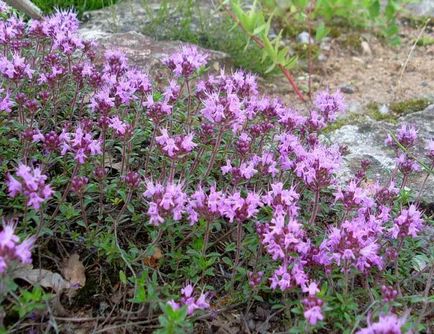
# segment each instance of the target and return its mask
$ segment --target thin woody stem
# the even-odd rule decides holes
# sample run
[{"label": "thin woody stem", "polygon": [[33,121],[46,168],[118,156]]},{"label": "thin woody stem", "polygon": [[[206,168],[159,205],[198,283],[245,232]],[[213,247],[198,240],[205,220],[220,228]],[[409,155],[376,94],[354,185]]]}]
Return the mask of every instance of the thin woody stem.
[{"label": "thin woody stem", "polygon": [[[249,37],[251,39],[256,43],[259,48],[263,49],[265,46],[261,39],[247,31],[238,19],[235,14],[230,11],[225,5],[225,9],[227,13],[232,19]],[[289,70],[282,65],[278,64],[279,69],[280,69],[292,87],[294,91],[301,101],[306,102],[306,100],[297,85]]]}]

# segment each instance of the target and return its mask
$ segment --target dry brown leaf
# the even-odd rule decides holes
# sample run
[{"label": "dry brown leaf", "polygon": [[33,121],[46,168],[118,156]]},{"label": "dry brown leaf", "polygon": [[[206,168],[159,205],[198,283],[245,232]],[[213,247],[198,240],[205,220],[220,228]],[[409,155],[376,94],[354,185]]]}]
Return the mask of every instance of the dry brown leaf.
[{"label": "dry brown leaf", "polygon": [[71,287],[70,283],[63,278],[60,274],[51,272],[51,271],[43,269],[34,269],[30,266],[26,266],[17,269],[13,273],[13,277],[21,279],[33,285],[38,284],[45,288],[49,288],[53,289],[56,293],[60,293],[62,291],[66,289],[70,289]]},{"label": "dry brown leaf", "polygon": [[69,258],[64,261],[64,266],[62,271],[65,279],[69,281],[72,287],[76,288],[80,288],[85,286],[86,281],[85,268],[79,258],[79,254],[73,253]]},{"label": "dry brown leaf", "polygon": [[160,248],[158,246],[154,248],[154,252],[152,256],[144,258],[143,260],[143,264],[152,268],[157,268],[159,264],[159,260],[163,257],[163,254]]}]

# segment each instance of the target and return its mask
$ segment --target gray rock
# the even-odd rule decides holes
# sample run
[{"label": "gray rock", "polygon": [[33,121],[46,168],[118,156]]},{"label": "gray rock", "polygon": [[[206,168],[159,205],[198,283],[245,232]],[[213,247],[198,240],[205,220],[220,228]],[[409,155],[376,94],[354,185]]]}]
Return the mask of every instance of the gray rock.
[{"label": "gray rock", "polygon": [[409,9],[414,15],[419,16],[429,16],[434,17],[434,1],[432,0],[420,0],[413,3],[407,5],[407,9]]},{"label": "gray rock", "polygon": [[[344,163],[340,175],[343,180],[350,178],[359,167],[362,160],[367,159],[371,161],[370,178],[377,178],[381,181],[387,181],[395,167],[395,154],[393,150],[385,146],[384,142],[388,133],[395,133],[396,129],[403,123],[414,125],[418,130],[419,142],[415,148],[414,154],[424,160],[424,153],[427,140],[434,139],[434,104],[422,111],[416,112],[400,118],[398,124],[393,124],[385,122],[379,122],[366,117],[364,120],[357,124],[346,125],[327,135],[324,139],[333,143],[345,145],[349,152],[344,158]],[[431,175],[428,179],[421,198],[425,202],[429,204],[434,203],[434,176]],[[419,173],[413,177],[408,185],[416,193],[418,192],[426,175],[425,173]]]},{"label": "gray rock", "polygon": [[343,84],[345,85],[341,85],[339,88],[342,93],[349,94],[354,94],[356,90],[354,86],[351,84]]},{"label": "gray rock", "polygon": [[[99,50],[101,56],[105,50],[116,49],[124,52],[127,56],[130,64],[135,66],[151,74],[152,77],[156,78],[163,67],[161,65],[161,60],[177,51],[183,46],[190,44],[177,41],[157,41],[147,36],[133,31],[122,33],[110,33],[99,31],[91,32],[87,30],[83,30],[79,32],[85,38],[91,38],[97,41],[101,47]],[[202,52],[208,54],[208,64],[211,70],[217,71],[224,66],[231,67],[229,56],[221,52],[205,49],[198,47]]]},{"label": "gray rock", "polygon": [[[153,15],[159,15],[158,12],[161,6],[161,0],[123,0],[111,6],[98,10],[86,12],[84,15],[84,21],[82,25],[82,30],[99,31],[110,33],[119,33],[133,31],[142,32],[148,23],[149,24]],[[170,21],[164,24],[168,26],[174,26],[182,19],[177,11],[177,5],[176,1],[169,1],[167,9],[168,13],[166,18]],[[215,12],[212,0],[202,0],[198,2],[199,4],[199,9],[201,13],[206,13],[206,15],[214,15]],[[200,26],[200,19],[193,14],[191,25],[193,31]]]},{"label": "gray rock", "polygon": [[370,46],[368,42],[364,41],[362,41],[361,44],[362,51],[363,55],[365,55],[371,57],[372,55],[372,51]]},{"label": "gray rock", "polygon": [[[99,10],[86,13],[87,20],[82,25],[79,32],[84,39],[91,39],[96,41],[102,46],[99,50],[100,56],[104,50],[111,49],[117,49],[124,52],[128,56],[130,64],[138,67],[149,73],[156,79],[158,72],[162,69],[161,62],[162,59],[178,50],[183,46],[190,44],[177,41],[158,41],[150,37],[140,33],[149,15],[146,10],[157,11],[160,5],[159,1],[155,0],[147,1],[147,8],[142,0],[126,0],[120,2],[113,6],[107,7]],[[224,53],[216,51],[204,49],[199,47],[201,51],[208,54],[209,58],[208,64],[213,71],[218,71],[223,67],[232,67],[230,57]],[[201,0],[201,6],[211,6],[211,3],[207,0]]]}]

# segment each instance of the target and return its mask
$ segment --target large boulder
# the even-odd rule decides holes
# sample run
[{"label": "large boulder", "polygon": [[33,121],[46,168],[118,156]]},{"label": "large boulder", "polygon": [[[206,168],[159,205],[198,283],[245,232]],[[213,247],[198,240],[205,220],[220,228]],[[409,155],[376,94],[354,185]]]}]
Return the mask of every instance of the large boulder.
[{"label": "large boulder", "polygon": [[[148,16],[142,0],[127,0],[120,2],[116,5],[99,10],[86,13],[87,21],[82,24],[79,32],[82,38],[97,41],[101,47],[101,51],[112,49],[123,51],[128,57],[131,64],[136,66],[151,74],[154,78],[158,78],[158,73],[161,69],[161,60],[175,52],[183,46],[191,44],[179,41],[160,41],[140,33],[141,29],[146,22]],[[224,67],[231,67],[230,57],[226,54],[222,52],[200,48],[200,50],[208,55],[210,70],[217,71]],[[158,8],[159,4],[151,1],[149,5],[152,8]]]},{"label": "large boulder", "polygon": [[[392,123],[381,121],[376,121],[368,117],[365,118],[356,124],[345,125],[327,135],[324,139],[333,143],[346,145],[348,153],[344,158],[344,165],[342,171],[342,177],[347,178],[359,168],[361,160],[368,159],[371,163],[370,177],[379,179],[384,182],[388,180],[395,167],[395,152],[384,144],[386,137],[388,133],[395,133],[400,124],[407,124],[415,126],[418,130],[419,141],[415,148],[414,152],[416,156],[424,160],[424,155],[426,143],[429,139],[434,139],[434,104],[424,110],[412,113],[399,118],[397,123]],[[421,199],[428,204],[434,203],[434,175],[431,175],[427,181]],[[420,173],[411,179],[408,185],[417,193],[425,178],[426,173]]]}]

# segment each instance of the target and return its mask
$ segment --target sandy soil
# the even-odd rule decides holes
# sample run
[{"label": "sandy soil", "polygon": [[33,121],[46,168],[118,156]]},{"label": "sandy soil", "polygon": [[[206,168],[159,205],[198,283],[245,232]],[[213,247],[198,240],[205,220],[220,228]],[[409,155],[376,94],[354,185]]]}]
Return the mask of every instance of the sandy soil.
[{"label": "sandy soil", "polygon": [[[349,47],[345,42],[348,36],[344,35],[329,41],[327,49],[320,52],[326,60],[314,62],[315,70],[312,77],[313,85],[313,90],[328,88],[332,89],[346,87],[354,92],[345,94],[349,105],[356,109],[370,102],[381,104],[418,98],[426,98],[434,100],[434,45],[413,47],[421,30],[402,23],[400,33],[402,39],[401,46],[393,47],[371,34],[364,33],[359,37],[370,50],[364,49],[359,45]],[[288,93],[288,86],[283,77],[267,78],[263,84],[263,89],[277,95],[281,96],[288,102],[299,105],[294,93]],[[299,86],[307,86],[307,73],[298,70],[294,75]],[[433,27],[429,27],[423,32],[423,36],[429,36],[434,37]],[[405,72],[401,72],[405,65]]]}]

